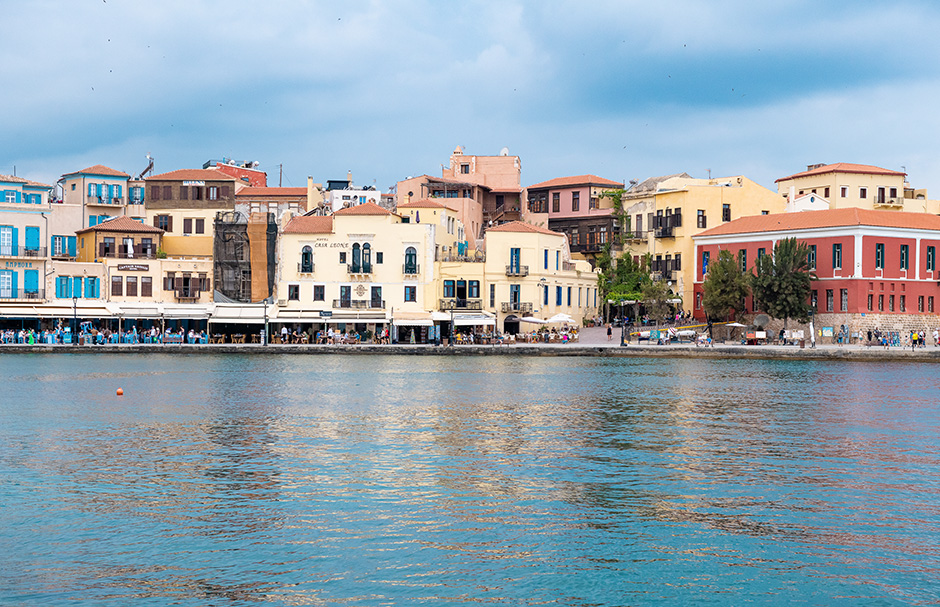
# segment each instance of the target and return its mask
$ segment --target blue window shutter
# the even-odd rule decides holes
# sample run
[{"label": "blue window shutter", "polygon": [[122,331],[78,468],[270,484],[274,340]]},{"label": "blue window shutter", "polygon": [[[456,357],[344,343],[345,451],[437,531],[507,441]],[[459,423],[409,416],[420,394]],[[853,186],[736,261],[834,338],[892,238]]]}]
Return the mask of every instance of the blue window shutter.
[{"label": "blue window shutter", "polygon": [[22,202],[21,193],[20,191],[16,191],[16,202],[18,203]]},{"label": "blue window shutter", "polygon": [[74,297],[82,297],[82,277],[73,277],[73,284],[72,293]]},{"label": "blue window shutter", "polygon": [[24,283],[25,291],[29,293],[38,293],[39,281],[38,270],[26,270],[24,273]]},{"label": "blue window shutter", "polygon": [[54,236],[50,236],[50,247],[48,252],[50,256],[54,253],[55,247],[55,236],[53,235]]},{"label": "blue window shutter", "polygon": [[92,281],[93,279],[94,291],[94,297],[99,299],[100,295],[100,283],[98,278],[93,276]]},{"label": "blue window shutter", "polygon": [[76,237],[74,236],[67,237],[68,247],[68,254],[71,258],[76,256]]},{"label": "blue window shutter", "polygon": [[[15,252],[18,248],[18,228],[12,226],[12,247]],[[14,272],[14,276],[16,275]]]},{"label": "blue window shutter", "polygon": [[11,273],[12,277],[12,290],[14,298],[19,296],[17,282],[18,284],[18,272],[14,271]]},{"label": "blue window shutter", "polygon": [[55,298],[62,298],[62,277],[56,277],[55,284]]},{"label": "blue window shutter", "polygon": [[31,250],[38,250],[40,241],[40,231],[39,227],[31,226],[26,227],[25,244],[26,249]]}]

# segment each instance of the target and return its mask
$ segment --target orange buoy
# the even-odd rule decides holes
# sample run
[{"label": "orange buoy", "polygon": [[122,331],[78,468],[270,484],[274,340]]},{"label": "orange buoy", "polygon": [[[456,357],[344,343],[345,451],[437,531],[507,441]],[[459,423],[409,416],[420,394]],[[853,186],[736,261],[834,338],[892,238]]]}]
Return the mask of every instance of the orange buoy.
[{"label": "orange buoy", "polygon": [[123,396],[124,392],[122,388],[118,388],[116,392],[117,396]]}]

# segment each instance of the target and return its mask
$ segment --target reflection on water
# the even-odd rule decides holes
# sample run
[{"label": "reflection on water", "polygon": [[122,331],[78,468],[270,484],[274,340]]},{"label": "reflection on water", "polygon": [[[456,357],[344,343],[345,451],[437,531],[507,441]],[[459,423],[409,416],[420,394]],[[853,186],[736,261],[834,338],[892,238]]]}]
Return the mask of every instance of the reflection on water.
[{"label": "reflection on water", "polygon": [[23,387],[0,404],[0,505],[0,604],[170,604],[564,604],[568,605],[679,604],[932,604],[940,600],[938,421],[936,375],[930,365],[748,361],[326,356],[2,356],[4,385]]}]

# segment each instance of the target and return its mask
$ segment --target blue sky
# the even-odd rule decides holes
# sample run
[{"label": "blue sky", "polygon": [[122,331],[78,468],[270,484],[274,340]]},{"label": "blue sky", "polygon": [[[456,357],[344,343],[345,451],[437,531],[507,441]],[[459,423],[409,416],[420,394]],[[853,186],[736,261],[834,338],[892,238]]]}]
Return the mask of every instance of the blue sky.
[{"label": "blue sky", "polygon": [[52,184],[61,174],[99,163],[137,175],[153,154],[158,172],[194,167],[220,157],[259,161],[274,186],[282,163],[285,186],[343,178],[349,169],[358,185],[375,185],[383,191],[407,175],[437,174],[457,144],[470,154],[497,154],[503,146],[522,158],[523,186],[559,176],[592,173],[621,181],[686,171],[694,176],[743,174],[772,189],[774,180],[818,162],[854,162],[907,170],[911,183],[940,198],[940,114],[934,110],[940,87],[940,2],[680,1],[468,1],[461,3],[408,0],[396,2],[289,0],[271,2],[176,0],[35,0],[3,3],[5,31],[0,40],[3,92],[0,96],[0,170]]}]

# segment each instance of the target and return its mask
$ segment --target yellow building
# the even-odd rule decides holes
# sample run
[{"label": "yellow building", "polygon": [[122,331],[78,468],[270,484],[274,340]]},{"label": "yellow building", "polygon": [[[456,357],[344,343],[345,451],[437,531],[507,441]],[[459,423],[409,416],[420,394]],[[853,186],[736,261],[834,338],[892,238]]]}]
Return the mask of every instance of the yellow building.
[{"label": "yellow building", "polygon": [[831,209],[851,207],[869,209],[881,209],[940,214],[940,201],[928,199],[926,189],[912,189],[906,179],[906,173],[869,165],[845,163],[809,165],[805,171],[776,180],[779,194],[791,203],[791,210],[802,210],[796,202],[808,196],[815,202],[820,198]]},{"label": "yellow building", "polygon": [[123,215],[77,232],[78,250],[76,259],[79,264],[94,262],[103,265],[103,271],[82,274],[100,276],[100,292],[105,300],[115,302],[212,303],[211,275],[212,261],[204,259],[160,258],[157,253],[162,244],[163,231]]},{"label": "yellow building", "polygon": [[651,178],[628,189],[623,198],[623,223],[620,228],[624,245],[623,255],[632,255],[639,261],[650,255],[654,275],[668,281],[674,292],[683,299],[683,308],[691,311],[693,302],[694,264],[694,245],[692,237],[702,231],[744,216],[785,212],[786,201],[778,194],[741,175],[714,179],[696,179],[684,173],[668,176]]},{"label": "yellow building", "polygon": [[453,259],[472,254],[466,235],[465,228],[458,211],[447,207],[435,200],[424,199],[398,205],[397,211],[403,222],[416,224],[421,223],[430,223],[436,225],[435,234],[435,255],[437,259]]}]

